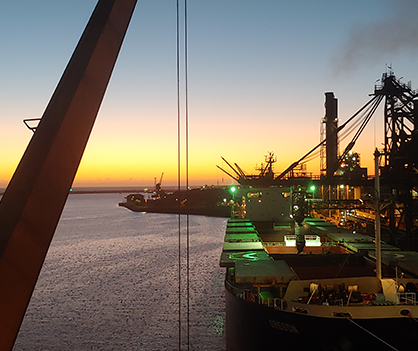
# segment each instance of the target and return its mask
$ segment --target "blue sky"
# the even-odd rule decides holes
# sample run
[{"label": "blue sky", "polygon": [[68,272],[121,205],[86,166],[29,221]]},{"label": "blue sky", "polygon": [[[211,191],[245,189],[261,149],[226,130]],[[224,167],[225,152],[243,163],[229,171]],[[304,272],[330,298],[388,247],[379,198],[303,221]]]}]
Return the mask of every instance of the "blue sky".
[{"label": "blue sky", "polygon": [[[281,171],[319,142],[320,121],[324,114],[324,92],[333,91],[339,100],[339,117],[342,124],[367,101],[376,81],[390,65],[405,82],[411,80],[413,88],[418,85],[418,3],[410,0],[298,1],[264,0],[188,0],[189,56],[190,176],[195,184],[221,184],[230,182],[215,167],[222,164],[220,156],[238,164],[250,174],[268,151],[274,151],[278,159],[275,170]],[[175,182],[177,161],[176,48],[176,2],[172,0],[139,1],[76,179],[76,185],[121,186],[149,185],[164,172],[166,184]],[[7,184],[31,136],[31,132],[24,127],[22,119],[41,116],[96,4],[96,0],[39,0],[2,0],[0,18],[0,102],[1,140],[0,188]],[[371,166],[373,149],[383,141],[383,114],[380,110],[356,146],[366,166]],[[309,170],[318,173],[319,163],[319,158],[308,165]]]}]

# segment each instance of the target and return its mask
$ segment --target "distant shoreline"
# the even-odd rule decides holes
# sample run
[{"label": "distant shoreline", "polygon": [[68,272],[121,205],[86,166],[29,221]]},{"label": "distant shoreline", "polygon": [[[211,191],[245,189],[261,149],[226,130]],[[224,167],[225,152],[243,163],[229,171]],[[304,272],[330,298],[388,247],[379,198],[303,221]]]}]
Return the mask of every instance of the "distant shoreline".
[{"label": "distant shoreline", "polygon": [[[144,192],[144,189],[140,189],[120,188],[75,188],[70,190],[69,194],[90,194],[111,193],[137,193]],[[6,189],[0,189],[0,195],[1,197],[4,193]]]},{"label": "distant shoreline", "polygon": [[142,192],[142,190],[136,190],[138,189],[132,190],[126,189],[128,190],[120,189],[110,189],[106,190],[102,189],[94,190],[95,189],[89,190],[83,190],[74,189],[70,190],[69,194],[92,194],[111,193],[135,193]]},{"label": "distant shoreline", "polygon": [[[133,188],[115,187],[75,187],[70,190],[69,194],[89,194],[122,193],[135,194],[139,193],[148,192],[152,193],[156,189],[152,186],[150,187],[146,187],[131,189]],[[174,192],[176,189],[172,187],[162,189],[166,192]],[[0,188],[0,196],[3,195],[6,189],[4,188]],[[199,186],[195,186],[197,187],[192,188],[199,188]]]}]

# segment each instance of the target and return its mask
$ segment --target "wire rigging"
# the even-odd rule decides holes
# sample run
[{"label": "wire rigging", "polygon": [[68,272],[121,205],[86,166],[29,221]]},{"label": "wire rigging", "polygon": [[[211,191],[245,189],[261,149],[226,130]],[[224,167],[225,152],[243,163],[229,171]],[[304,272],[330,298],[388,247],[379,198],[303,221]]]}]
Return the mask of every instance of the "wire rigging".
[{"label": "wire rigging", "polygon": [[[311,156],[314,152],[317,152],[318,148],[322,145],[326,143],[327,139],[324,139],[307,153],[303,156],[297,161],[291,164],[288,168],[275,178],[276,179],[280,179],[282,178],[291,171],[298,165],[301,163],[305,163],[305,161],[304,160]],[[335,133],[338,133],[344,128],[370,105],[377,99],[376,95],[370,100],[351,117],[343,124],[335,130]]]},{"label": "wire rigging", "polygon": [[[370,112],[372,108],[373,105],[368,105],[366,109],[360,114],[358,114],[356,118],[353,119],[353,123],[351,125],[347,126],[347,129],[344,129],[343,132],[338,135],[339,142],[343,141],[344,140],[351,135],[354,131],[358,129],[360,125],[363,125],[365,120],[370,116]],[[320,150],[317,150],[314,152],[302,161],[301,163],[307,163],[317,158],[320,154]]]},{"label": "wire rigging", "polygon": [[[187,4],[187,0],[184,0],[184,38],[185,74],[185,137],[186,151],[185,149],[186,157],[186,191],[190,190],[189,189],[189,120],[188,97],[188,23]],[[187,349],[190,350],[190,241],[189,218],[189,214],[187,214],[186,217],[187,222],[186,227],[186,272],[187,286],[186,290],[187,306]]]},{"label": "wire rigging", "polygon": [[[179,1],[177,0],[176,13],[176,59],[177,81],[177,150],[177,188],[180,196],[181,178],[181,125],[180,102],[180,31],[179,8]],[[181,233],[181,216],[179,212],[178,217],[178,347],[179,351],[181,350],[181,300]]]},{"label": "wire rigging", "polygon": [[339,159],[340,163],[348,153],[354,146],[359,137],[364,130],[376,110],[380,104],[383,98],[383,95],[380,95],[375,101],[373,105],[372,105],[368,114],[367,114],[360,127],[357,131],[352,140],[346,147],[344,151],[341,155]]},{"label": "wire rigging", "polygon": [[[356,131],[353,137],[342,153],[339,158],[339,164],[354,146],[359,137],[364,130],[370,120],[383,99],[383,96],[376,96],[378,97],[371,100],[351,118],[342,126],[347,126],[347,122],[352,121],[354,122],[339,135],[339,142],[345,139],[353,133],[353,131]],[[311,154],[301,161],[300,163],[304,164],[309,162],[320,156],[320,152],[321,151],[317,150]],[[341,129],[341,127],[337,129],[337,131]]]},{"label": "wire rigging", "polygon": [[[181,131],[182,127],[181,108],[182,103],[180,86],[181,76],[180,43],[181,45],[180,12],[179,0],[177,0],[176,6],[177,14],[176,38],[177,82],[177,136],[178,140],[177,145],[178,150],[177,161],[177,183],[179,198],[180,200],[181,188],[182,145],[181,141],[182,135]],[[184,94],[185,120],[184,142],[185,148],[185,177],[186,193],[189,188],[189,119],[188,96],[188,31],[187,24],[188,20],[187,7],[187,0],[184,0],[184,22],[183,26],[184,54],[184,78],[185,90]],[[182,234],[181,215],[179,212],[178,217],[178,342],[179,351],[182,347],[182,305],[183,301],[182,290]],[[190,244],[189,215],[186,214],[186,293],[185,301],[186,303],[186,312],[187,350],[190,350]]]},{"label": "wire rigging", "polygon": [[364,109],[360,115],[355,119],[352,125],[351,125],[340,134],[340,140],[343,140],[361,125],[365,123],[364,122],[369,116],[373,114],[373,112],[371,112],[377,108],[376,104],[379,105],[381,101],[381,96],[380,96],[373,100],[373,104],[368,105],[366,109]]}]

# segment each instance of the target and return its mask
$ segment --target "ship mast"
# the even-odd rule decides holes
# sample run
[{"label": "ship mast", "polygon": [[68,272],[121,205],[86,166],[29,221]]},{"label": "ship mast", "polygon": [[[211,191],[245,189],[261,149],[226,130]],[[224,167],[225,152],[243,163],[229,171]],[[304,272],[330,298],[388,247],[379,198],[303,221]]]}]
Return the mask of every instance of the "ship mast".
[{"label": "ship mast", "polygon": [[377,278],[380,279],[382,278],[381,267],[381,235],[380,212],[380,185],[379,164],[379,160],[380,152],[376,149],[374,153],[375,169],[375,228],[375,233],[376,255],[376,270]]}]

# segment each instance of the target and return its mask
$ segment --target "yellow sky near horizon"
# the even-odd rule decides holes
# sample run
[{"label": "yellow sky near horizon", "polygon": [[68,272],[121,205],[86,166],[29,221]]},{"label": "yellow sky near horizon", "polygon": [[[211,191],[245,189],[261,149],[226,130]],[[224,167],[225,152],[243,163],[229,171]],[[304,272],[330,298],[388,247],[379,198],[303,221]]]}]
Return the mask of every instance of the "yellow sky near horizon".
[{"label": "yellow sky near horizon", "polygon": [[[129,124],[122,124],[106,116],[102,119],[99,115],[83,157],[73,186],[107,186],[111,187],[122,186],[152,186],[155,178],[159,179],[164,171],[163,186],[177,186],[177,134],[175,126],[170,122],[167,128],[160,127],[157,133],[147,127],[141,132],[137,127],[141,122],[133,123],[133,128],[129,128]],[[217,164],[232,174],[227,164],[222,161],[221,156],[232,164],[237,163],[247,174],[256,173],[255,167],[260,166],[268,152],[274,152],[277,158],[275,169],[277,174],[301,157],[319,142],[319,121],[297,130],[291,125],[281,125],[279,120],[270,130],[252,123],[213,125],[199,124],[196,120],[189,136],[189,184],[194,186],[201,185],[231,185],[232,179],[218,169]],[[4,148],[8,143],[10,152],[4,155],[0,172],[0,187],[6,186],[18,163],[32,134],[23,124],[15,130],[10,130],[0,143]],[[308,171],[319,175],[319,157],[308,163]],[[374,138],[366,137],[357,144],[363,149],[374,150],[370,142]],[[362,155],[362,166],[373,167],[371,151],[369,155]],[[185,161],[184,142],[182,142],[181,177],[185,181]],[[369,174],[374,172],[369,168]],[[229,139],[235,139],[234,143]]]}]

